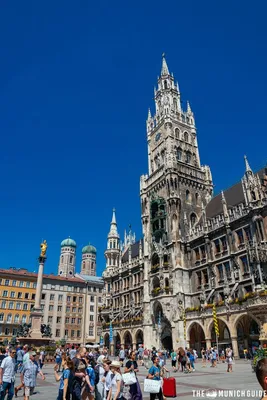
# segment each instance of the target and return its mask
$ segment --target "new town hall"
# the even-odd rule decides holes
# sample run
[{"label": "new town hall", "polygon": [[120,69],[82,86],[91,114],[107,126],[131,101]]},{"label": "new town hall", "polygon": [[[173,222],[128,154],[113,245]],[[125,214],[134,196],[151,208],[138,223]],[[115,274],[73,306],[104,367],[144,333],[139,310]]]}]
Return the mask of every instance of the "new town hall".
[{"label": "new town hall", "polygon": [[141,214],[143,237],[142,241],[137,241],[131,232],[125,235],[123,248],[121,248],[114,210],[105,254],[106,258],[104,301],[99,314],[104,342],[114,350],[121,344],[134,347],[142,343],[145,347],[170,348],[189,345],[198,350],[203,346],[210,346],[216,343],[212,312],[212,307],[215,302],[219,327],[219,347],[231,345],[236,356],[245,348],[267,341],[267,168],[253,173],[246,158],[240,182],[214,197],[212,175],[209,167],[201,164],[194,115],[188,102],[186,110],[182,110],[179,90],[163,56],[161,72],[155,92],[155,115],[149,111],[147,120],[148,174],[140,177]]}]

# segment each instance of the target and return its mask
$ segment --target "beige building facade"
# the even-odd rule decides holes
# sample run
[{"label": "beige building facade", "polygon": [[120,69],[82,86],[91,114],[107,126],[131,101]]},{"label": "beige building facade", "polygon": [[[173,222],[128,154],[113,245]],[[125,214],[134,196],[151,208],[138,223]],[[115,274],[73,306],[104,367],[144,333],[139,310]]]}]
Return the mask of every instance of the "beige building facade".
[{"label": "beige building facade", "polygon": [[[267,170],[264,168],[256,173],[252,171],[246,158],[240,182],[214,197],[212,175],[209,167],[201,164],[194,115],[188,101],[186,111],[182,108],[180,90],[163,57],[161,72],[154,94],[155,100],[155,112],[153,116],[149,109],[147,121],[148,174],[142,176],[140,181],[141,215],[143,234],[137,265],[141,273],[142,300],[140,309],[141,323],[137,330],[141,332],[146,347],[156,346],[170,349],[180,345],[190,345],[198,350],[202,347],[208,347],[216,343],[212,313],[212,308],[215,303],[219,325],[219,344],[221,348],[231,345],[236,356],[243,353],[244,348],[257,346],[267,338],[267,280]],[[127,265],[123,277],[123,253],[116,249],[116,263],[111,265],[109,259],[104,274],[106,294],[106,307],[110,308],[110,318],[106,314],[104,335],[108,338],[110,320],[115,321],[115,310],[117,306],[115,292],[119,282],[121,313],[127,313],[123,298],[135,290],[132,268]],[[126,344],[125,336],[131,336],[131,343],[136,345],[136,328],[132,324],[124,327],[121,319],[115,332],[120,332],[121,342]],[[122,291],[124,278],[127,282],[125,295]],[[114,253],[115,249],[107,249],[106,256]]]}]

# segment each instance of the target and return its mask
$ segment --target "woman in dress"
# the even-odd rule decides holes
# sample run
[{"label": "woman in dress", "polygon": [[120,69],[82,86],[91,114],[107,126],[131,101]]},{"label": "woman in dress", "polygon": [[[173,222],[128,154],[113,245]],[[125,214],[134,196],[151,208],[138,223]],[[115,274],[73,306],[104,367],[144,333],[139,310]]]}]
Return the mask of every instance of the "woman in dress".
[{"label": "woman in dress", "polygon": [[112,374],[111,386],[109,392],[107,400],[123,400],[123,385],[122,376],[120,372],[121,362],[115,360],[111,363],[110,367]]},{"label": "woman in dress", "polygon": [[126,364],[124,373],[134,372],[135,374],[136,379],[136,383],[133,384],[129,386],[129,390],[130,398],[132,400],[142,400],[142,395],[140,387],[136,374],[139,371],[136,359],[136,353],[133,351],[132,350],[129,354],[129,359]]}]

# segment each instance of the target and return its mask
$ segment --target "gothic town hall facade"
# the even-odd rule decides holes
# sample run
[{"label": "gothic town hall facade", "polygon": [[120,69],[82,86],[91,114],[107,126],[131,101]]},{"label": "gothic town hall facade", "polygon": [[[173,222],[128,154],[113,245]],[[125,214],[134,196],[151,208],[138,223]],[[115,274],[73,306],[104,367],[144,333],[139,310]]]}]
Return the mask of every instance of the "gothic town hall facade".
[{"label": "gothic town hall facade", "polygon": [[121,247],[114,210],[105,254],[107,262],[103,275],[105,283],[104,305],[100,310],[100,323],[104,343],[115,351],[122,345],[135,348],[140,344],[144,346],[171,349],[180,346],[191,346],[199,351],[201,347],[210,347],[216,343],[212,310],[215,303],[219,328],[218,347],[232,346],[235,356],[242,355],[244,348],[257,346],[267,340],[267,168],[253,173],[246,157],[240,182],[213,197],[213,183],[210,168],[201,164],[194,115],[188,102],[186,110],[182,110],[179,88],[163,56],[161,72],[155,91],[155,115],[149,111],[147,120],[148,174],[140,177],[141,216],[143,239],[136,241],[133,233],[125,234],[124,243]]}]

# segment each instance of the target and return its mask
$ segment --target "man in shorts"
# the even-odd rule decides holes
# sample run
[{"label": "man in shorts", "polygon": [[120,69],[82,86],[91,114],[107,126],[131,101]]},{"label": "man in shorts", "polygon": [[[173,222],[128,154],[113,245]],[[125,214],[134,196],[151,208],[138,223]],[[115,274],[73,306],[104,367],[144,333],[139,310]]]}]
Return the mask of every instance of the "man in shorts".
[{"label": "man in shorts", "polygon": [[119,361],[120,361],[122,368],[123,366],[123,365],[125,358],[125,351],[122,346],[119,353]]},{"label": "man in shorts", "polygon": [[36,352],[33,351],[29,353],[29,361],[24,364],[22,368],[21,375],[21,380],[22,384],[24,384],[25,391],[24,400],[29,400],[32,387],[33,389],[36,385],[36,379],[38,372],[44,381],[45,377],[37,363],[35,362]]}]

